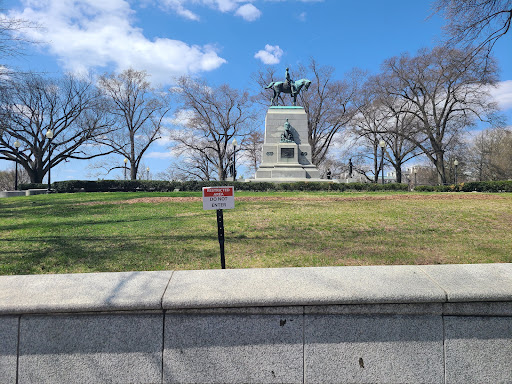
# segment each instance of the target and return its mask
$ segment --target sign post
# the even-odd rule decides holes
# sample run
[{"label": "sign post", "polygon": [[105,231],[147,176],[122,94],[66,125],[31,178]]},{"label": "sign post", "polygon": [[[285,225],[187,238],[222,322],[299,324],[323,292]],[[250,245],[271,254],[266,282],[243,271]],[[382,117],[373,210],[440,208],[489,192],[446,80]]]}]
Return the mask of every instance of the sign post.
[{"label": "sign post", "polygon": [[225,269],[225,261],[224,242],[225,244],[224,235],[223,210],[222,209],[218,209],[217,212],[218,237],[219,244],[220,246],[221,266],[222,269]]},{"label": "sign post", "polygon": [[221,268],[225,270],[225,260],[224,245],[225,241],[224,234],[223,209],[234,209],[234,187],[230,186],[225,187],[203,187],[203,210],[217,210],[218,239],[220,247],[221,263]]}]

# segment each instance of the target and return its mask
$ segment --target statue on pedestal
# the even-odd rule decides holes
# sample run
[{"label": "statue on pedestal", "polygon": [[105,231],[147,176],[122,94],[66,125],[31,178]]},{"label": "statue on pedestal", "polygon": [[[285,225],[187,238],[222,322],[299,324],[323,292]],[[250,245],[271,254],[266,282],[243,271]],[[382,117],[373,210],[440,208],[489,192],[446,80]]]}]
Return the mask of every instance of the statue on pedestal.
[{"label": "statue on pedestal", "polygon": [[271,106],[277,106],[279,97],[281,93],[286,93],[290,94],[293,100],[293,106],[296,106],[296,100],[298,96],[302,89],[307,90],[312,82],[307,79],[302,79],[295,81],[292,80],[289,72],[289,68],[286,68],[285,76],[286,80],[283,82],[272,82],[264,89],[272,89],[274,92],[273,96],[271,99]]}]

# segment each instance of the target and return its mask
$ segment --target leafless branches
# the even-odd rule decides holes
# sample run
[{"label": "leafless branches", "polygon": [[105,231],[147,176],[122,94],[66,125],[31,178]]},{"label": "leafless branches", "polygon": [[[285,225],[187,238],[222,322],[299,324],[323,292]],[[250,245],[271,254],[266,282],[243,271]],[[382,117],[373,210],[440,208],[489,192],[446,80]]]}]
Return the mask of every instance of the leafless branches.
[{"label": "leafless branches", "polygon": [[386,60],[383,66],[383,72],[375,81],[381,95],[389,95],[396,99],[403,107],[394,113],[407,115],[414,123],[415,135],[402,134],[428,157],[437,169],[440,183],[447,182],[444,155],[457,141],[460,134],[474,124],[475,119],[483,120],[496,111],[496,104],[492,102],[488,92],[489,87],[497,82],[497,71],[495,63],[491,60],[486,60],[482,54],[468,55],[466,50],[458,50],[445,47],[437,47],[430,51],[424,50],[414,57],[404,55]]},{"label": "leafless branches", "polygon": [[203,80],[196,80],[189,77],[182,77],[178,79],[177,86],[173,91],[176,98],[181,104],[177,116],[183,129],[175,130],[172,134],[176,149],[186,155],[191,154],[215,169],[219,180],[225,180],[230,167],[233,153],[232,140],[236,137],[239,144],[237,151],[245,145],[246,138],[254,131],[255,114],[252,108],[252,103],[247,92],[234,89],[225,84],[215,87],[211,87]]},{"label": "leafless branches", "polygon": [[512,0],[435,0],[433,7],[434,13],[442,13],[447,20],[445,29],[450,37],[449,42],[453,44],[460,44],[464,47],[477,46],[477,51],[485,47],[489,53],[499,39],[510,31],[512,20]]},{"label": "leafless branches", "polygon": [[119,74],[111,74],[103,75],[99,80],[98,86],[107,98],[109,105],[109,114],[112,118],[114,128],[106,134],[96,138],[96,142],[109,148],[111,152],[128,159],[130,166],[130,178],[135,180],[144,154],[152,143],[159,139],[163,120],[171,108],[171,104],[167,94],[152,88],[147,80],[147,73],[143,71],[136,71],[132,69],[128,69]]},{"label": "leafless branches", "polygon": [[[15,161],[17,158],[19,163],[28,173],[32,182],[40,183],[49,169],[68,159],[91,159],[101,154],[86,152],[84,145],[108,130],[110,123],[106,115],[102,98],[90,81],[80,80],[68,75],[59,79],[49,79],[29,72],[7,82],[7,86],[0,95],[0,159]],[[53,132],[53,139],[49,140],[46,135],[49,129]],[[13,144],[17,141],[21,144],[18,152]]]}]

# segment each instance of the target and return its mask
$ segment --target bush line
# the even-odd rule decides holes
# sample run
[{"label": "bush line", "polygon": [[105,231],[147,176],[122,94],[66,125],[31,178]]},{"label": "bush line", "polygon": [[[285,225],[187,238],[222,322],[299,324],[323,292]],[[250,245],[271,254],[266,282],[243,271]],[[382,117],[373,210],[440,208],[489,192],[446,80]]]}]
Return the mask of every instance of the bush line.
[{"label": "bush line", "polygon": [[[109,180],[91,181],[71,180],[52,183],[52,190],[58,193],[91,192],[134,192],[138,191],[149,192],[171,192],[176,190],[183,191],[201,191],[202,187],[221,186],[234,186],[237,191],[260,191],[264,192],[281,191],[384,191],[407,191],[408,187],[406,184],[386,184],[354,183],[345,184],[341,183],[325,182],[305,182],[283,183],[257,182],[210,181],[156,181],[134,180]],[[20,189],[24,190],[28,189],[47,188],[47,184],[36,184],[32,183],[20,185]]]},{"label": "bush line", "polygon": [[[58,193],[91,192],[134,192],[138,191],[149,192],[196,191],[201,191],[202,187],[221,186],[234,186],[237,191],[260,191],[264,192],[281,191],[335,191],[339,192],[348,191],[408,191],[408,185],[396,183],[385,184],[365,183],[304,182],[283,183],[255,182],[213,181],[156,181],[134,180],[110,180],[90,181],[72,180],[52,183],[52,190]],[[425,186],[416,186],[413,191],[423,192],[512,192],[512,180],[504,181],[470,182],[451,185]],[[28,183],[19,185],[21,190],[32,189],[47,189],[47,184]]]},{"label": "bush line", "polygon": [[418,186],[414,188],[414,191],[427,192],[512,192],[512,179],[507,181],[493,181],[471,182],[449,185],[427,186]]}]

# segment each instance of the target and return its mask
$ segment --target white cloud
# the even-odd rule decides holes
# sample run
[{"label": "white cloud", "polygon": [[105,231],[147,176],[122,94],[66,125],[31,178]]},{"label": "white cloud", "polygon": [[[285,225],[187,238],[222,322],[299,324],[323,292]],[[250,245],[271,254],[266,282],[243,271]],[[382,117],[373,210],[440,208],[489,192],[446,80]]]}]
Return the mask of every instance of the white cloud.
[{"label": "white cloud", "polygon": [[224,13],[236,11],[235,15],[243,17],[245,20],[252,21],[258,18],[261,13],[256,7],[251,4],[252,0],[154,0],[165,8],[169,9],[186,18],[193,20],[199,20],[199,16],[186,7],[190,5],[199,6],[206,6]]},{"label": "white cloud", "polygon": [[159,152],[153,151],[155,152],[151,152],[144,156],[146,157],[144,158],[166,159],[167,159],[175,157],[170,151],[164,152]]},{"label": "white cloud", "polygon": [[194,112],[191,110],[179,110],[177,111],[169,122],[173,125],[177,126],[181,126],[183,127],[188,125],[193,117],[194,117]]},{"label": "white cloud", "polygon": [[302,22],[305,22],[306,20],[307,13],[305,12],[301,12],[303,13],[300,13],[297,17],[298,20]]},{"label": "white cloud", "polygon": [[279,63],[281,58],[283,54],[283,50],[277,45],[276,46],[268,45],[267,43],[264,50],[261,50],[257,52],[254,56],[255,58],[260,59],[263,63],[268,65],[277,64]]},{"label": "white cloud", "polygon": [[249,21],[254,21],[260,17],[261,15],[261,11],[253,5],[249,3],[250,4],[245,4],[239,7],[235,14],[237,16],[241,16],[244,20]]},{"label": "white cloud", "polygon": [[164,3],[166,6],[174,11],[179,15],[184,17],[190,20],[198,21],[200,19],[198,15],[183,6],[183,1],[179,0],[165,0]]},{"label": "white cloud", "polygon": [[500,109],[505,110],[512,108],[512,80],[507,80],[499,83],[496,88],[491,89],[490,93],[498,104]]},{"label": "white cloud", "polygon": [[40,41],[45,41],[50,52],[57,56],[65,69],[77,73],[84,73],[93,68],[113,66],[119,71],[130,67],[147,70],[152,76],[151,80],[159,83],[168,84],[171,76],[214,70],[227,61],[218,56],[215,47],[211,45],[200,46],[188,44],[182,41],[165,38],[148,39],[144,36],[143,31],[132,24],[134,12],[126,0],[99,1],[95,0],[23,0],[24,10],[20,13],[11,12],[10,16],[40,23],[45,30],[28,30],[29,38]]}]

